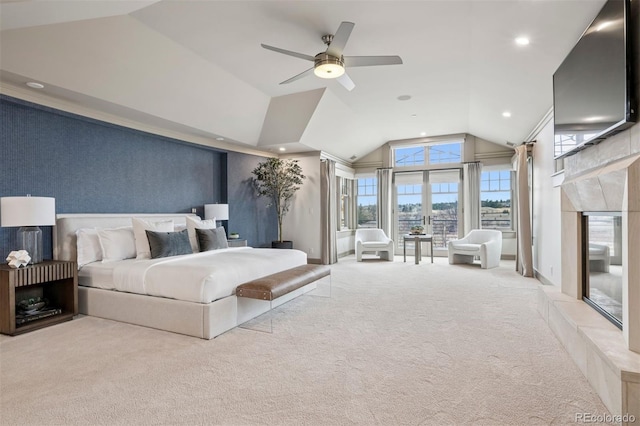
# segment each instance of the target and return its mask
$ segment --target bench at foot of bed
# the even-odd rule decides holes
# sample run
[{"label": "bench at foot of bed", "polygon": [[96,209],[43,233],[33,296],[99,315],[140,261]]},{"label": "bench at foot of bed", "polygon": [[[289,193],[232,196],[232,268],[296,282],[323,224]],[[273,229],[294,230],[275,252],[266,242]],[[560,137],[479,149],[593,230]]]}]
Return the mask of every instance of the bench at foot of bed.
[{"label": "bench at foot of bed", "polygon": [[330,268],[325,265],[306,264],[250,281],[241,285],[236,288],[236,295],[239,297],[245,297],[263,300],[273,300],[289,293],[330,274]]},{"label": "bench at foot of bed", "polygon": [[[240,298],[251,299],[255,299],[257,303],[265,303],[260,301],[269,301],[269,306],[263,311],[269,311],[274,307],[274,301],[283,303],[305,292],[314,289],[308,287],[315,286],[316,281],[331,274],[330,266],[322,265],[306,264],[250,281],[240,285],[236,289],[236,294],[240,304]],[[261,331],[266,331],[251,326],[241,325],[241,327]],[[271,322],[269,319],[268,332],[272,331]],[[253,319],[254,314],[245,320]],[[240,324],[246,321],[238,319]]]}]

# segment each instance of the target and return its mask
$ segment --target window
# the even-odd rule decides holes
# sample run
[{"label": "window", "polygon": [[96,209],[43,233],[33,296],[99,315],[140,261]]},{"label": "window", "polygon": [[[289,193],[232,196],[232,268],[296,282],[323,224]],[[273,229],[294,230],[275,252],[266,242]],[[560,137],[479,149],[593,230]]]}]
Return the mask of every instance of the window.
[{"label": "window", "polygon": [[420,146],[419,147],[399,148],[394,149],[395,157],[395,165],[400,167],[404,166],[425,165],[425,156],[424,147]]},{"label": "window", "polygon": [[339,229],[348,229],[350,221],[350,207],[351,193],[350,186],[351,180],[346,178],[339,178],[340,198],[340,225]]},{"label": "window", "polygon": [[592,131],[587,131],[589,130],[581,132],[565,133],[556,134],[554,142],[554,159],[570,151],[592,138],[597,134]]},{"label": "window", "polygon": [[406,147],[394,149],[395,163],[395,167],[419,166],[452,163],[458,163],[462,162],[462,142],[454,142],[450,143],[429,144],[422,146]]},{"label": "window", "polygon": [[377,228],[377,178],[359,178],[357,181],[357,228]]},{"label": "window", "polygon": [[512,197],[511,186],[511,170],[504,170],[488,171],[482,172],[481,179],[481,222],[482,228],[493,229],[512,229],[512,213],[511,204]]},{"label": "window", "polygon": [[456,143],[445,144],[429,145],[428,150],[429,164],[456,163],[461,163],[461,152],[462,144],[459,142]]}]

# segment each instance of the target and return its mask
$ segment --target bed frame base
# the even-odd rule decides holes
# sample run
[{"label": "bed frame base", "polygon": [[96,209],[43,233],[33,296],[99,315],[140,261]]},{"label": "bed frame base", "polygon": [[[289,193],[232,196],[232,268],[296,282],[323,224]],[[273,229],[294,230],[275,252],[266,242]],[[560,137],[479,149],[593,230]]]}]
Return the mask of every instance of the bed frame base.
[{"label": "bed frame base", "polygon": [[80,286],[78,292],[79,312],[83,314],[197,337],[205,339],[211,339],[237,326],[270,310],[270,306],[274,308],[316,288],[316,283],[314,282],[274,300],[271,306],[269,301],[241,298],[231,296],[206,304],[188,302],[171,299]]},{"label": "bed frame base", "polygon": [[[79,286],[79,313],[127,323],[149,327],[206,339],[211,339],[269,310],[269,301],[248,300],[240,300],[234,295],[206,304],[182,301],[173,299]],[[131,226],[131,217],[140,217],[152,220],[172,219],[175,224],[186,225],[186,217],[196,215],[190,214],[156,214],[131,213],[127,214],[58,214],[53,234],[54,244],[54,258],[60,260],[76,260],[76,230],[82,228],[105,228],[123,226]],[[313,283],[274,300],[273,308],[315,288],[317,283]]]}]

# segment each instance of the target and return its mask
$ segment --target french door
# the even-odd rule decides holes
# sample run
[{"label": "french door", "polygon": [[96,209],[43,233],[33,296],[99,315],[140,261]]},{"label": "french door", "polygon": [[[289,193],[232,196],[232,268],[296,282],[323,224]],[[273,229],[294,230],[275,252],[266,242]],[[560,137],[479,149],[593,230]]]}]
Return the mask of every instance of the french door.
[{"label": "french door", "polygon": [[[424,233],[433,235],[434,256],[447,256],[447,241],[459,238],[458,231],[461,219],[460,205],[458,201],[460,197],[460,169],[445,169],[445,170],[396,173],[394,177],[394,239],[397,245],[397,252],[402,254],[403,246],[403,236],[409,233],[412,226],[420,225],[424,226]],[[414,243],[407,243],[407,255],[414,255]]]}]

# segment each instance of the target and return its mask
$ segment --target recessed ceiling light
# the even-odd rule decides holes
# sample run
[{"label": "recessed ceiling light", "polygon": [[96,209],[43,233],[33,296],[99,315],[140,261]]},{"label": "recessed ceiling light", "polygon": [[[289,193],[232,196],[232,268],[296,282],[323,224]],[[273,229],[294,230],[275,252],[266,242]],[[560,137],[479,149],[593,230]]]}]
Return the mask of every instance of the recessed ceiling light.
[{"label": "recessed ceiling light", "polygon": [[416,116],[417,118],[417,114],[411,114],[411,117],[415,118]]},{"label": "recessed ceiling light", "polygon": [[216,140],[221,141],[225,140],[224,139],[223,137],[216,137]]},{"label": "recessed ceiling light", "polygon": [[40,83],[34,82],[28,82],[25,84],[29,87],[36,89],[43,89],[44,87],[44,85]]},{"label": "recessed ceiling light", "polygon": [[281,147],[280,146],[279,151],[283,152],[287,150],[285,149],[287,148]]},{"label": "recessed ceiling light", "polygon": [[530,43],[530,41],[528,37],[524,36],[520,36],[515,39],[516,44],[523,46],[529,45]]},{"label": "recessed ceiling light", "polygon": [[502,113],[502,116],[506,118],[507,118],[511,117],[511,113],[508,111],[506,111]]},{"label": "recessed ceiling light", "polygon": [[411,99],[411,96],[409,95],[401,95],[396,98],[400,101],[405,101]]},{"label": "recessed ceiling light", "polygon": [[420,135],[422,136],[426,136],[426,132],[421,132]]}]

